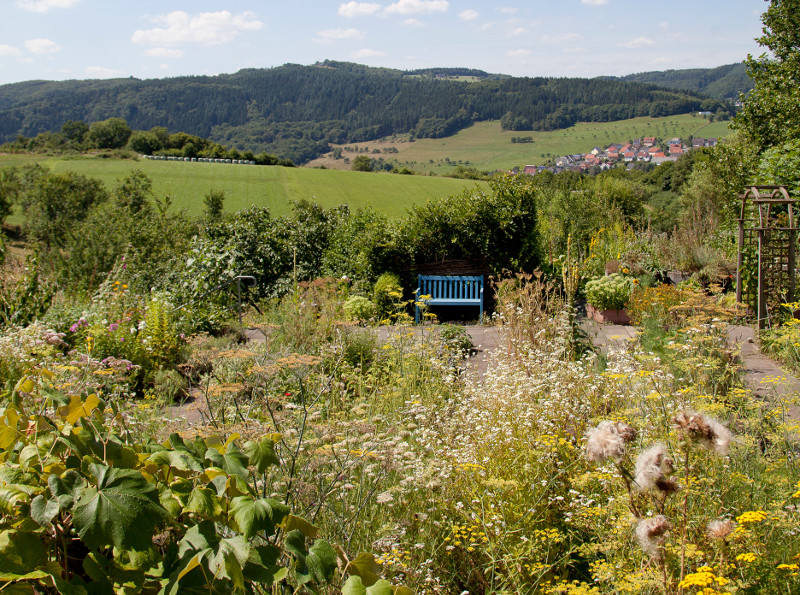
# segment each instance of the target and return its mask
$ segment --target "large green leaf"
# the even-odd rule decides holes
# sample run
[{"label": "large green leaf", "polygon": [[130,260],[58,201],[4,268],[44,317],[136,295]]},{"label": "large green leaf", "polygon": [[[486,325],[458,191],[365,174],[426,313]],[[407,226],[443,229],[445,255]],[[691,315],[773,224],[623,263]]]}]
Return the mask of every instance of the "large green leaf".
[{"label": "large green leaf", "polygon": [[194,512],[201,516],[211,519],[220,519],[223,512],[222,506],[219,498],[212,489],[205,487],[199,487],[193,489],[184,510],[190,512]]},{"label": "large green leaf", "polygon": [[167,512],[159,503],[157,489],[146,481],[140,473],[131,470],[111,468],[97,463],[93,463],[88,467],[97,480],[97,486],[88,487],[81,496],[74,513],[73,521],[82,540],[92,549],[112,545],[120,549],[131,549],[143,550],[150,546],[153,531],[156,525],[167,516]]},{"label": "large green leaf", "polygon": [[34,498],[31,502],[30,511],[30,517],[40,525],[44,527],[49,527],[54,519],[60,512],[60,506],[57,498],[47,499],[44,496],[40,495]]},{"label": "large green leaf", "polygon": [[187,450],[164,450],[152,454],[147,460],[160,465],[165,465],[174,470],[180,472],[202,472],[204,469],[203,463]]},{"label": "large green leaf", "polygon": [[243,451],[249,460],[249,465],[255,467],[259,474],[265,473],[268,468],[273,465],[279,465],[279,461],[275,449],[275,442],[280,440],[280,434],[275,434],[265,437],[257,442],[249,441],[244,444]]},{"label": "large green leaf", "polygon": [[331,545],[326,540],[318,539],[309,549],[308,555],[306,559],[306,564],[313,579],[320,584],[325,584],[330,582],[337,567],[337,554]]},{"label": "large green leaf", "polygon": [[369,553],[361,553],[354,559],[349,562],[345,570],[348,574],[358,576],[362,579],[363,584],[368,587],[378,581],[380,577],[381,567],[375,560],[373,555]]},{"label": "large green leaf", "polygon": [[[245,584],[243,569],[250,559],[251,549],[250,544],[243,537],[221,538],[213,522],[203,521],[189,529],[179,545],[180,564],[171,575],[169,583],[164,588],[163,593],[177,593],[198,591],[201,586],[203,592],[222,592],[243,591]],[[200,568],[203,572],[194,572]]]},{"label": "large green leaf", "polygon": [[243,569],[244,576],[248,580],[258,583],[263,586],[267,587],[284,578],[287,573],[287,569],[278,565],[278,561],[282,553],[278,547],[271,545],[251,547],[248,559]]},{"label": "large green leaf", "polygon": [[13,530],[0,532],[0,580],[15,580],[45,565],[45,550],[41,539],[37,534]]},{"label": "large green leaf", "polygon": [[319,529],[304,519],[290,514],[285,519],[282,524],[283,529],[288,532],[298,530],[302,532],[306,536],[313,539],[319,535]]},{"label": "large green leaf", "polygon": [[257,499],[247,496],[240,496],[232,499],[229,510],[229,514],[238,526],[241,533],[248,539],[263,531],[269,536],[275,533],[275,528],[289,512],[289,507],[271,498]]},{"label": "large green leaf", "polygon": [[27,514],[30,504],[31,499],[29,493],[17,486],[11,485],[0,486],[0,513],[4,515],[17,516]]},{"label": "large green leaf", "polygon": [[354,575],[349,577],[342,589],[342,595],[394,595],[394,590],[390,582],[382,578],[370,587],[366,587],[359,576]]},{"label": "large green leaf", "polygon": [[243,453],[233,444],[229,444],[226,452],[224,455],[214,448],[208,448],[205,454],[205,458],[212,466],[221,468],[229,475],[236,475],[244,479],[248,478],[247,463],[247,459]]}]

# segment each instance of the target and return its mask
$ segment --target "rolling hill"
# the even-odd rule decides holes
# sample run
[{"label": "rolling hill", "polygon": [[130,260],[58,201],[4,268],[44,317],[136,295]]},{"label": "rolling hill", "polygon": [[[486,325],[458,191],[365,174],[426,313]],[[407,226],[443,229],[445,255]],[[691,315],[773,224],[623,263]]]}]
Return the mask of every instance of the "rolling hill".
[{"label": "rolling hill", "polygon": [[732,106],[691,91],[680,91],[648,84],[610,79],[524,78],[505,77],[468,69],[433,69],[409,72],[327,61],[309,66],[289,64],[271,69],[246,69],[233,74],[146,80],[124,79],[77,81],[33,81],[0,86],[0,142],[59,130],[67,120],[99,121],[112,117],[124,118],[133,129],[144,130],[160,125],[172,132],[185,132],[244,149],[267,152],[302,163],[328,151],[332,143],[364,142],[399,133],[412,133],[416,139],[448,137],[478,121],[499,120],[505,130],[525,131],[566,129],[578,122],[609,122],[644,116],[669,116],[704,109],[729,113]]},{"label": "rolling hill", "polygon": [[753,87],[753,83],[748,74],[744,63],[737,63],[709,69],[689,69],[645,72],[618,77],[622,81],[652,84],[679,90],[687,90],[703,94],[720,100],[731,101],[737,100],[741,94],[747,94]]}]

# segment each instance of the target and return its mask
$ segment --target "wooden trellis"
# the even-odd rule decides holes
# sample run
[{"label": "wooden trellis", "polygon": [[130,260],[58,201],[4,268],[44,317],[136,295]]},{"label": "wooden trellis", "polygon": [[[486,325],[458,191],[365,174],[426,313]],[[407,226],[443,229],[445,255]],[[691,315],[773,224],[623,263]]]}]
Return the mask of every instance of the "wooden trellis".
[{"label": "wooden trellis", "polygon": [[756,316],[759,329],[765,328],[768,324],[771,309],[778,307],[781,303],[794,301],[797,269],[797,230],[795,212],[798,200],[790,198],[785,186],[749,186],[741,196],[741,214],[739,220],[737,279],[737,301],[748,305]]}]

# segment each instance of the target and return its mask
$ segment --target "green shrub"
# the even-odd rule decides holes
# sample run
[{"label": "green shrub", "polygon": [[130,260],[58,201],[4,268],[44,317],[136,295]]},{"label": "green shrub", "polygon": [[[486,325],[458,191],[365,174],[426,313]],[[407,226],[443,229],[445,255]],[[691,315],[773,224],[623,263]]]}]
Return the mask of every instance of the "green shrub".
[{"label": "green shrub", "polygon": [[623,309],[630,298],[634,284],[631,278],[615,272],[614,274],[597,278],[589,281],[586,285],[585,290],[588,303],[599,310],[616,310]]},{"label": "green shrub", "polygon": [[387,272],[382,274],[375,283],[373,290],[373,301],[376,306],[379,321],[396,319],[403,295],[403,290],[399,278],[396,274]]},{"label": "green shrub", "polygon": [[377,309],[375,303],[368,299],[362,296],[353,296],[345,301],[344,306],[345,311],[350,319],[360,322],[367,322],[374,319]]}]

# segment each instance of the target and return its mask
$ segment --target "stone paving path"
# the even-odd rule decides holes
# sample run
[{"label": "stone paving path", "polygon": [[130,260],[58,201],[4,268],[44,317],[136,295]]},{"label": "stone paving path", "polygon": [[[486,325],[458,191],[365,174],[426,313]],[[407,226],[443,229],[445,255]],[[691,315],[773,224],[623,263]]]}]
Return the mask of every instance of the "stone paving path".
[{"label": "stone paving path", "polygon": [[783,406],[784,414],[790,425],[794,426],[794,432],[797,436],[800,422],[800,407],[797,403],[800,392],[800,380],[796,375],[786,372],[773,360],[760,352],[756,339],[756,333],[753,328],[746,326],[739,326],[731,325],[728,330],[728,345],[739,351],[743,373],[743,380],[746,387],[751,390],[755,395]]},{"label": "stone paving path", "polygon": [[[800,379],[795,375],[784,371],[777,362],[760,352],[756,339],[756,331],[749,326],[731,325],[728,329],[728,344],[740,358],[744,385],[758,397],[781,405],[786,419],[798,435],[800,427],[800,407],[798,403],[800,396]],[[635,340],[637,333],[636,327],[611,324],[600,324],[587,319],[582,321],[581,325],[594,346],[607,356],[609,347],[621,347],[627,342]]]}]

